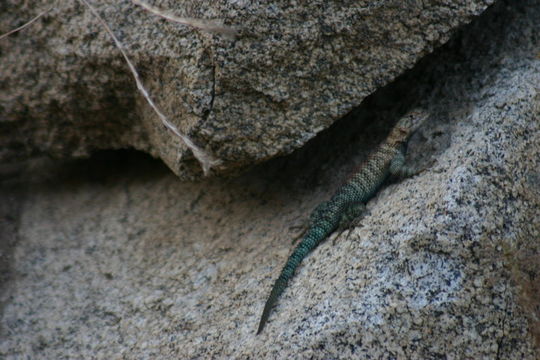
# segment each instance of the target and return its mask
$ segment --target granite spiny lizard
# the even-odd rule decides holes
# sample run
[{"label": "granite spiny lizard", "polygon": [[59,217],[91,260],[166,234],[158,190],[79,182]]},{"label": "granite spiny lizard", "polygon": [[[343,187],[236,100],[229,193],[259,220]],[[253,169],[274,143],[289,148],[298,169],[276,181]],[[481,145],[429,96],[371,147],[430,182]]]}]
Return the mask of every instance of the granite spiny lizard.
[{"label": "granite spiny lizard", "polygon": [[273,287],[264,307],[257,332],[259,334],[267,321],[271,310],[286,287],[288,282],[293,276],[297,267],[306,255],[338,228],[345,228],[365,210],[365,204],[377,191],[386,179],[391,175],[399,177],[411,176],[419,172],[405,164],[405,155],[407,142],[414,132],[428,116],[427,112],[421,109],[414,109],[400,119],[387,138],[366,160],[341,188],[334,194],[330,200],[322,203],[314,209],[310,217],[310,224],[303,237],[288,259]]}]

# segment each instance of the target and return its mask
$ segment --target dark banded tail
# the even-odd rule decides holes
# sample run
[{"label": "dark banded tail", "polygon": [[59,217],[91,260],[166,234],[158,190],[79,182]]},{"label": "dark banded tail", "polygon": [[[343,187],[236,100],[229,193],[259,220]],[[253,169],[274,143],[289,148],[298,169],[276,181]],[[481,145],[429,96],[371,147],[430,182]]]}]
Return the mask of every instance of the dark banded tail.
[{"label": "dark banded tail", "polygon": [[268,319],[271,310],[276,303],[278,298],[284,290],[288,282],[280,277],[275,283],[267,300],[264,307],[263,313],[262,313],[257,332],[257,335],[261,333]]},{"label": "dark banded tail", "polygon": [[293,276],[300,263],[310,251],[314,249],[326,236],[325,232],[319,229],[310,229],[306,235],[297,246],[287,261],[278,278],[275,282],[268,298],[265,304],[257,332],[257,335],[261,333],[267,321],[272,308],[276,303],[279,297],[285,289],[289,281]]}]

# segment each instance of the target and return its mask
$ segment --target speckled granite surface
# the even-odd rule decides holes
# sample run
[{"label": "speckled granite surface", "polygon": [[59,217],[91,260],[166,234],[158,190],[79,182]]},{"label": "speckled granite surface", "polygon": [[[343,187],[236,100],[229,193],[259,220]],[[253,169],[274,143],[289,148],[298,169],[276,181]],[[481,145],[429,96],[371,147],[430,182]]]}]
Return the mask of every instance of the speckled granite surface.
[{"label": "speckled granite surface", "polygon": [[[540,254],[540,58],[539,1],[499,3],[459,33],[457,37],[391,85],[374,94],[359,109],[293,155],[264,164],[235,180],[214,179],[195,184],[179,182],[177,177],[160,164],[142,155],[106,153],[74,164],[40,163],[18,173],[5,171],[1,186],[1,212],[0,357],[8,359],[31,358],[163,359],[235,358],[242,359],[307,358],[418,359],[537,359],[540,334],[538,293]],[[301,224],[314,206],[332,193],[347,173],[382,138],[398,112],[416,99],[422,99],[434,114],[409,144],[411,156],[418,164],[437,159],[436,164],[417,177],[386,186],[368,206],[369,213],[349,237],[323,243],[306,259],[260,337],[254,335],[267,292],[292,247],[293,226]]]}]

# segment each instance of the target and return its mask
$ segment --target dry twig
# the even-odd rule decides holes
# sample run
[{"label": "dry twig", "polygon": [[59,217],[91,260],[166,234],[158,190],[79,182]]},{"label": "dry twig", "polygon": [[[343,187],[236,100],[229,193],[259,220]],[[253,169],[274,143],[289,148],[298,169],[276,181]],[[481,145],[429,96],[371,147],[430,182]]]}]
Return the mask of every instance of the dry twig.
[{"label": "dry twig", "polygon": [[133,3],[142,7],[146,10],[156,15],[164,18],[168,20],[209,32],[223,35],[229,38],[234,38],[237,32],[234,28],[223,25],[220,20],[210,20],[190,18],[179,17],[171,13],[145,3],[140,0],[132,0]]},{"label": "dry twig", "polygon": [[50,8],[40,13],[36,16],[24,24],[4,34],[0,35],[0,40],[6,37],[27,27],[36,21],[51,10],[54,7],[50,7]]}]

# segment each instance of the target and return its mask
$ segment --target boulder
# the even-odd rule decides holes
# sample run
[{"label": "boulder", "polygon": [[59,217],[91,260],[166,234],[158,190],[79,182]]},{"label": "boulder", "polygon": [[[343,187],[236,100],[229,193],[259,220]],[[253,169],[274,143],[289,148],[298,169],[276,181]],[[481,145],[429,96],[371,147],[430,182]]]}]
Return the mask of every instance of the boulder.
[{"label": "boulder", "polygon": [[[154,101],[174,126],[221,164],[213,168],[213,174],[229,174],[277,156],[291,153],[361,103],[364,98],[391,81],[448,39],[454,30],[485,10],[494,0],[424,1],[339,1],[317,0],[305,2],[200,1],[163,1],[153,5],[179,16],[206,19],[218,19],[238,33],[234,39],[163,20],[129,1],[106,0],[93,4],[124,46]],[[160,158],[181,178],[198,178],[202,168],[182,141],[165,127],[137,90],[132,76],[122,56],[101,24],[80,1],[57,2],[53,9],[29,27],[0,41],[0,161],[4,163],[19,161],[42,154],[63,158],[85,157],[99,149],[135,148]],[[25,2],[9,0],[0,4],[0,34],[12,30],[46,9],[48,5],[30,6]]]},{"label": "boulder", "polygon": [[[453,39],[387,86],[367,98],[361,106],[293,154],[261,164],[235,179],[206,179],[198,183],[181,183],[165,166],[147,156],[131,152],[101,152],[88,160],[64,163],[42,160],[0,182],[0,358],[83,358],[126,359],[150,358],[327,359],[538,359],[540,355],[540,286],[540,73],[540,1],[500,1],[472,23],[462,28]],[[415,177],[386,185],[370,203],[360,226],[324,242],[306,258],[272,313],[263,333],[255,335],[262,308],[271,287],[293,246],[292,241],[312,209],[335,191],[352,168],[381,140],[401,113],[417,102],[429,109],[431,116],[410,142],[408,157],[412,164],[429,168]]]}]

